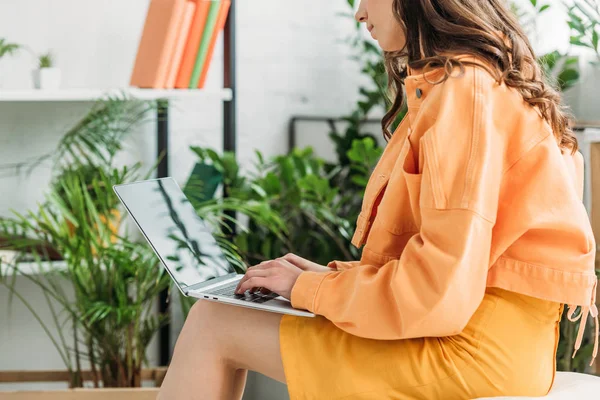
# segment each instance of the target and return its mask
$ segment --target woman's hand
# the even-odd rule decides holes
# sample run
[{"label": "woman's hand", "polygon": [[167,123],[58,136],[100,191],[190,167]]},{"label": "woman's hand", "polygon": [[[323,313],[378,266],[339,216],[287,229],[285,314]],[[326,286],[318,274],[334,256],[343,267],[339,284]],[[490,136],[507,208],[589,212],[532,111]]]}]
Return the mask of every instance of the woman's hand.
[{"label": "woman's hand", "polygon": [[313,262],[292,253],[288,253],[282,258],[304,271],[317,272],[330,272],[335,270],[330,268]]},{"label": "woman's hand", "polygon": [[291,299],[291,291],[298,277],[303,271],[283,258],[279,258],[274,260],[262,262],[261,264],[249,268],[244,276],[240,281],[236,289],[236,293],[240,294],[244,293],[248,290],[252,290],[255,288],[262,288],[264,293],[266,291],[274,292],[287,299]]}]

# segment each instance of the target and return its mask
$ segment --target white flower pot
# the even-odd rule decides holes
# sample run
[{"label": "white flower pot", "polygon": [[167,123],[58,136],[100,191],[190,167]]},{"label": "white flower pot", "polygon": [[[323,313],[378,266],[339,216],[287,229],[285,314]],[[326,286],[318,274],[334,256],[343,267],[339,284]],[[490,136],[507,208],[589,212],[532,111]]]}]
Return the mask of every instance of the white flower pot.
[{"label": "white flower pot", "polygon": [[61,79],[61,70],[58,68],[43,68],[32,71],[34,86],[37,89],[57,89],[60,87]]}]

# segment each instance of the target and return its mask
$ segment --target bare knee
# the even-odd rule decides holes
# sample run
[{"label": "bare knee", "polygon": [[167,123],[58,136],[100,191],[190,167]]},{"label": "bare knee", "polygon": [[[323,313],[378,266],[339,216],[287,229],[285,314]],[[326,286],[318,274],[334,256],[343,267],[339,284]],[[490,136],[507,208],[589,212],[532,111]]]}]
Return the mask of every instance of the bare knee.
[{"label": "bare knee", "polygon": [[231,314],[235,312],[237,308],[215,302],[198,300],[191,308],[185,322],[184,327],[185,332],[194,336],[196,341],[202,341],[202,346],[209,346],[213,350],[217,350],[222,353],[229,347],[228,341],[229,337],[228,333],[232,330],[235,319]]},{"label": "bare knee", "polygon": [[202,341],[203,343],[215,345],[212,342],[218,338],[218,333],[216,332],[219,327],[218,311],[216,306],[220,306],[218,304],[208,301],[197,301],[191,308],[186,318],[183,329],[183,333],[194,338],[195,341]]},{"label": "bare knee", "polygon": [[185,325],[204,332],[211,332],[215,333],[222,329],[228,319],[228,315],[232,307],[215,302],[209,301],[198,300],[191,308],[185,321]]},{"label": "bare knee", "polygon": [[240,308],[214,302],[198,300],[192,307],[185,322],[184,329],[186,336],[191,337],[195,345],[202,348],[206,351],[218,354],[218,358],[223,362],[230,365],[235,364],[232,359],[236,351],[237,341],[234,333],[238,330],[240,322]]}]

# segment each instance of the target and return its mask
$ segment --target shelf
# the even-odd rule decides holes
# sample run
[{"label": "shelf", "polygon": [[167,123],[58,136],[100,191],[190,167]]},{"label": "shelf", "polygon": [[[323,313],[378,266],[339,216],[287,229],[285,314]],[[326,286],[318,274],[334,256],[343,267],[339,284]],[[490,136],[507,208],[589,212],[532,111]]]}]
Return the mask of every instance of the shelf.
[{"label": "shelf", "polygon": [[[17,276],[22,275],[35,275],[39,274],[40,270],[46,272],[61,270],[64,270],[66,267],[66,261],[43,261],[41,262],[22,262],[18,263],[18,269]],[[9,268],[8,275],[12,274],[14,272]],[[3,273],[6,273],[6,268],[8,267],[3,267]]]},{"label": "shelf", "polygon": [[596,143],[600,142],[600,129],[596,128],[586,128],[582,131],[577,131],[575,132],[578,140],[582,143]]},{"label": "shelf", "polygon": [[143,89],[128,87],[126,88],[104,89],[70,89],[48,90],[0,90],[0,102],[92,102],[108,96],[129,96],[143,100],[202,98],[208,98],[229,101],[232,99],[232,90],[227,88],[217,89]]}]

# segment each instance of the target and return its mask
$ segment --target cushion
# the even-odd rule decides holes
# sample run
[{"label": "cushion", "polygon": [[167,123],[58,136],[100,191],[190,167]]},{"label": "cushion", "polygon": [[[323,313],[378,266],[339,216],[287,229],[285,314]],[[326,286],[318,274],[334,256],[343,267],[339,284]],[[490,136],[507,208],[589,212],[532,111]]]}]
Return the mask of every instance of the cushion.
[{"label": "cushion", "polygon": [[600,377],[580,373],[568,372],[557,372],[553,387],[548,395],[541,397],[518,397],[510,396],[506,397],[480,398],[476,400],[529,400],[538,400],[542,399],[547,400],[599,399],[600,399]]}]

